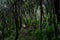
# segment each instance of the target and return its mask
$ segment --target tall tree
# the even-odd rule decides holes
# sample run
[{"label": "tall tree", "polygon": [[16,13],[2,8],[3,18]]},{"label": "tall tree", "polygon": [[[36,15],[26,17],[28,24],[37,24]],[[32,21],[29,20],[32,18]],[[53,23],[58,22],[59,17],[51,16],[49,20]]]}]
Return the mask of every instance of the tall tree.
[{"label": "tall tree", "polygon": [[57,21],[60,22],[60,18],[59,7],[59,0],[54,0],[55,12],[55,13],[57,16]]},{"label": "tall tree", "polygon": [[40,6],[40,30],[41,34],[40,37],[41,35],[40,39],[43,40],[42,28],[43,28],[42,23],[43,25],[42,21],[43,11],[43,5],[42,7],[43,3],[42,5],[43,1],[44,0],[36,0],[38,5]]},{"label": "tall tree", "polygon": [[[55,14],[57,15],[57,20],[59,23],[60,21],[59,16],[60,18],[59,13],[59,0],[54,0],[54,20],[55,20]],[[55,34],[56,40],[58,40],[58,26],[56,22],[56,21],[54,21],[54,24]]]},{"label": "tall tree", "polygon": [[[19,35],[19,20],[18,19],[19,19],[19,16],[18,16],[20,12],[19,11],[20,11],[20,6],[19,5],[21,5],[22,2],[22,0],[14,0],[14,5],[13,5],[13,15],[15,20],[15,24],[16,24],[16,37],[15,40],[18,40],[18,35]],[[20,26],[21,26],[21,16],[20,16]],[[18,12],[19,12],[19,13]]]}]

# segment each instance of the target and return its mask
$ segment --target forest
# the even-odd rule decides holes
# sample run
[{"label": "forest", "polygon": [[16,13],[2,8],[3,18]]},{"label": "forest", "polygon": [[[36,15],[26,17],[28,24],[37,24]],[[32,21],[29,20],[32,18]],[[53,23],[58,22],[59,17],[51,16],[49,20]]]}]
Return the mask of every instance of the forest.
[{"label": "forest", "polygon": [[60,0],[0,0],[0,40],[60,40]]}]

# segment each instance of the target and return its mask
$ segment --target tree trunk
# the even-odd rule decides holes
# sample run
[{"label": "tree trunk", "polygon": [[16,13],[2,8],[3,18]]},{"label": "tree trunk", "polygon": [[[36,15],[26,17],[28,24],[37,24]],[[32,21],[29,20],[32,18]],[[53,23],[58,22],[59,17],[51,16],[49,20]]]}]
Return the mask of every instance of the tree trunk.
[{"label": "tree trunk", "polygon": [[55,13],[57,16],[57,20],[59,23],[59,0],[54,0],[54,8],[55,6],[54,13],[54,24],[55,34],[56,40],[58,40],[58,26],[55,20],[56,20],[55,17]]}]

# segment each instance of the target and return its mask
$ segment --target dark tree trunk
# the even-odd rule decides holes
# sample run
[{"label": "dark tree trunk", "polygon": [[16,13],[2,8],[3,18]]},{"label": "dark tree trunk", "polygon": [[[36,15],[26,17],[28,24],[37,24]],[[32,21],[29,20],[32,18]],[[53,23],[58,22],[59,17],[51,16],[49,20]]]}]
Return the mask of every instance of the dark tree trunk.
[{"label": "dark tree trunk", "polygon": [[[16,24],[16,37],[15,37],[15,40],[18,40],[18,35],[19,35],[19,27],[20,27],[20,30],[22,25],[22,19],[21,19],[20,7],[22,4],[24,2],[22,0],[14,0],[13,15],[15,20],[15,24]],[[19,20],[18,19],[20,19],[20,26],[19,26]],[[20,16],[19,15],[20,14]],[[20,18],[19,17],[20,17]]]},{"label": "dark tree trunk", "polygon": [[18,11],[17,13],[18,8],[17,10],[19,0],[14,0],[14,4],[13,11],[13,15],[15,20],[16,28],[16,35],[15,40],[18,40],[18,38],[19,32],[18,34],[19,29],[19,25],[18,16]]},{"label": "dark tree trunk", "polygon": [[42,0],[40,0],[40,5],[39,3],[40,7],[40,12],[41,12],[40,17],[41,21],[40,19],[40,28],[42,31],[42,21],[43,9],[42,4]]},{"label": "dark tree trunk", "polygon": [[55,12],[55,13],[57,16],[57,21],[60,22],[60,18],[59,7],[59,0],[54,0]]},{"label": "dark tree trunk", "polygon": [[57,22],[60,22],[59,15],[59,0],[54,0],[54,8],[55,6],[54,11],[54,24],[55,34],[56,40],[58,40],[58,26],[55,20],[56,20],[55,17],[55,13],[57,16]]},{"label": "dark tree trunk", "polygon": [[43,22],[42,18],[43,14],[43,8],[42,4],[43,0],[37,0],[37,2],[40,7],[40,30],[41,36],[40,34],[40,39],[43,40],[43,36],[42,31],[43,26],[41,25],[43,25],[42,20]]}]

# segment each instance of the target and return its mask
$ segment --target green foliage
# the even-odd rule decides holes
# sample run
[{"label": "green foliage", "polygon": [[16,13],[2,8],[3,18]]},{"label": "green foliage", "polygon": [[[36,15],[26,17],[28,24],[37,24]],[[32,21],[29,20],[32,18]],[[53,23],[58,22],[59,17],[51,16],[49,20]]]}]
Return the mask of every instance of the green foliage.
[{"label": "green foliage", "polygon": [[30,25],[31,25],[31,19],[27,19],[27,18],[24,20],[25,24]]},{"label": "green foliage", "polygon": [[46,33],[48,40],[52,40],[52,39],[54,35],[54,28],[52,27],[55,27],[51,25],[46,28]]},{"label": "green foliage", "polygon": [[[18,28],[19,29],[19,34],[22,34],[18,36],[21,38],[19,40],[21,39],[21,40],[26,40],[27,39],[28,40],[28,38],[26,36],[28,35],[29,38],[31,38],[33,40],[34,37],[35,37],[36,40],[46,40],[47,39],[47,40],[53,40],[53,38],[55,33],[54,32],[55,30],[54,30],[54,26],[52,25],[54,20],[57,19],[57,17],[54,17],[54,15],[53,15],[53,9],[52,9],[53,8],[50,2],[48,3],[48,0],[43,0],[46,1],[46,5],[43,5],[43,8],[41,4],[43,3],[39,2],[40,0],[38,0],[38,1],[37,0],[25,0],[23,1],[23,0],[20,0],[20,2],[17,1],[16,3],[17,3],[17,5],[16,4],[10,4],[14,2],[14,0],[13,1],[11,0],[7,2],[7,0],[5,0],[6,2],[4,2],[4,0],[3,1],[1,0],[1,4],[0,5],[1,7],[0,8],[1,8],[0,12],[2,12],[2,13],[0,13],[0,17],[1,15],[4,16],[6,18],[6,20],[2,20],[2,21],[6,21],[7,25],[11,25],[4,28],[4,33],[6,40],[14,40],[15,37],[15,34],[16,34],[16,25],[15,24],[11,24],[9,22],[11,22],[12,23],[14,21],[14,23],[15,23],[15,20],[18,22],[18,19],[20,20],[20,19],[22,19],[22,21],[25,25],[28,25],[29,27],[23,28],[22,26],[21,29]],[[2,29],[3,27],[2,23],[0,22],[0,32]],[[42,30],[39,29],[40,27],[39,25],[40,25],[40,22],[42,23]],[[16,11],[16,17],[17,17],[17,19],[15,19],[13,17],[15,17],[14,15]],[[42,16],[42,21],[40,21],[41,20],[41,17],[40,16]],[[42,15],[41,15],[41,11],[40,10],[42,10]],[[19,19],[19,17],[22,17],[22,18]],[[12,5],[12,9],[10,9]],[[32,37],[29,37],[30,36],[32,35]],[[20,24],[23,24],[19,22]],[[29,33],[28,33],[28,30],[29,30]],[[59,33],[60,33],[60,30],[59,30]],[[40,5],[39,3],[41,3]],[[17,9],[15,10],[15,8]],[[34,29],[34,27],[36,28]],[[33,35],[35,36],[33,37]],[[25,36],[24,38],[23,36]],[[15,12],[12,12],[15,11]],[[2,22],[5,23],[5,22]],[[34,27],[33,27],[34,24]],[[19,3],[21,3],[19,4]],[[17,6],[15,7],[15,6]],[[12,10],[14,10],[12,11]],[[5,12],[5,11],[7,11]],[[45,11],[43,12],[43,11]],[[29,14],[27,15],[27,14]],[[23,15],[21,16],[21,15]],[[9,16],[11,16],[9,17]],[[4,19],[3,17],[2,17]],[[9,20],[7,21],[7,20]],[[50,23],[50,25],[49,24]],[[60,26],[60,24],[59,25]],[[24,30],[22,31],[22,30]],[[25,31],[23,32],[23,31]],[[31,31],[33,31],[31,32]],[[26,37],[26,39],[25,38]],[[45,39],[45,38],[47,38]],[[15,1],[16,1],[16,0]],[[37,2],[36,1],[37,1]],[[39,5],[38,4],[39,4]],[[45,7],[44,7],[45,6]],[[14,7],[14,8],[13,7]],[[13,14],[14,13],[14,14]],[[23,16],[23,17],[22,16]],[[1,19],[0,19],[1,20]],[[9,21],[10,20],[10,21]],[[9,22],[8,21],[9,21]],[[57,21],[56,21],[57,22]],[[52,22],[52,23],[51,22]],[[59,28],[60,28],[60,27]],[[25,33],[24,33],[25,32]],[[22,36],[21,35],[22,35]],[[33,38],[32,37],[33,37]]]},{"label": "green foliage", "polygon": [[35,25],[36,27],[39,26],[39,21],[40,23],[39,19],[34,19],[36,20],[32,20],[32,25]]},{"label": "green foliage", "polygon": [[50,25],[49,27],[49,25],[45,28],[47,29],[38,30],[38,28],[35,32],[36,40],[44,40],[48,39],[49,40],[53,40],[54,34],[54,28],[53,27],[55,26]]},{"label": "green foliage", "polygon": [[43,40],[43,32],[40,30],[36,30],[35,32],[36,40]]}]

